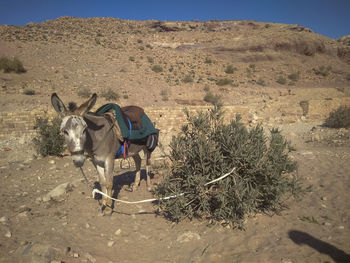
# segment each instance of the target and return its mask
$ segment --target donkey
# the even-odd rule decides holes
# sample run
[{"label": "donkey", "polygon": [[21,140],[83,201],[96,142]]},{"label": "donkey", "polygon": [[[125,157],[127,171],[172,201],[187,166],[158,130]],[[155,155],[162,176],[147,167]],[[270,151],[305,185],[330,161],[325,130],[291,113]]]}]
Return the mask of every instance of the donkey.
[{"label": "donkey", "polygon": [[[73,162],[76,167],[82,167],[86,158],[84,153],[87,153],[91,158],[93,164],[97,170],[99,182],[103,192],[112,197],[113,185],[113,180],[114,162],[116,154],[121,145],[120,137],[111,127],[118,123],[112,123],[108,117],[104,115],[99,115],[89,112],[95,104],[97,99],[97,93],[93,94],[91,98],[78,107],[75,103],[69,103],[68,110],[56,93],[52,93],[51,100],[54,109],[58,112],[62,120],[60,127],[61,132],[63,132],[68,149],[71,154]],[[136,169],[136,174],[134,182],[131,189],[136,190],[140,182],[140,178],[141,158],[138,152],[143,151],[146,159],[146,182],[149,191],[151,186],[150,175],[150,163],[151,153],[147,148],[145,144],[131,142],[126,157],[132,157],[135,163]],[[112,200],[103,196],[101,210],[105,214],[111,214],[113,210],[113,204]]]}]

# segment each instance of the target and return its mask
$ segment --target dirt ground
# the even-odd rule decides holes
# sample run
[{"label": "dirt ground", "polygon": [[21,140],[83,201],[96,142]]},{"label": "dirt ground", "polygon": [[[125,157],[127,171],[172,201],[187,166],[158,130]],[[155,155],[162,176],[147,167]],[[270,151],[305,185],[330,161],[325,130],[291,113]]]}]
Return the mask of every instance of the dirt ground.
[{"label": "dirt ground", "polygon": [[[0,72],[0,113],[29,112],[41,107],[51,109],[50,96],[54,91],[66,102],[74,100],[80,103],[96,92],[99,96],[98,105],[116,100],[120,106],[135,105],[143,107],[184,107],[194,105],[211,105],[210,99],[219,96],[225,106],[236,106],[246,110],[243,114],[251,124],[280,125],[283,132],[296,148],[293,157],[299,163],[298,176],[313,189],[299,202],[287,200],[289,208],[278,215],[255,214],[247,219],[245,231],[224,227],[220,225],[209,226],[207,221],[185,221],[175,225],[156,212],[156,206],[151,203],[134,205],[116,204],[113,216],[101,216],[98,201],[92,198],[91,191],[82,179],[79,169],[75,168],[69,156],[61,158],[37,158],[25,131],[22,137],[8,136],[0,142],[0,263],[30,263],[87,262],[91,263],[124,262],[278,262],[288,263],[309,262],[350,262],[349,188],[350,184],[350,129],[327,129],[319,126],[329,112],[342,104],[348,105],[350,93],[350,48],[343,43],[317,34],[302,26],[250,21],[159,23],[155,21],[134,21],[106,18],[92,18],[88,19],[64,17],[39,24],[31,23],[23,27],[0,25],[0,56],[11,58],[16,57],[22,61],[27,73],[21,74]],[[120,190],[117,198],[130,201],[152,198],[152,193],[148,192],[144,179],[137,192],[126,191],[133,178],[132,169],[120,169],[116,162],[114,186]],[[84,164],[84,170],[91,184],[98,178],[91,162]],[[156,164],[153,168],[153,184],[161,180],[163,171]],[[5,126],[0,118],[0,129]],[[51,198],[54,190],[57,195]]]},{"label": "dirt ground", "polygon": [[[175,224],[168,221],[156,212],[156,207],[151,203],[133,205],[117,204],[112,216],[100,216],[98,202],[92,198],[90,190],[83,180],[79,169],[75,168],[69,156],[62,158],[56,157],[33,159],[24,154],[22,161],[4,163],[3,151],[2,157],[0,193],[2,201],[0,205],[0,262],[294,262],[350,262],[349,181],[350,162],[349,139],[349,130],[335,130],[323,128],[317,123],[294,123],[280,126],[297,150],[293,154],[299,165],[298,176],[304,180],[304,186],[312,185],[312,190],[299,202],[287,200],[288,208],[279,215],[253,215],[247,220],[245,231],[223,227],[219,225],[208,226],[208,222],[195,220]],[[127,192],[127,186],[133,179],[132,169],[120,169],[116,160],[115,183],[121,189],[117,198],[132,201],[152,198],[152,194],[147,191],[144,179],[137,192]],[[50,200],[44,199],[48,192],[64,183],[69,183],[65,193]],[[84,166],[84,170],[90,182],[95,182],[97,175],[91,163],[87,162]],[[157,183],[161,178],[161,170],[153,169],[154,176],[153,183]],[[124,160],[123,167],[127,166]]]}]

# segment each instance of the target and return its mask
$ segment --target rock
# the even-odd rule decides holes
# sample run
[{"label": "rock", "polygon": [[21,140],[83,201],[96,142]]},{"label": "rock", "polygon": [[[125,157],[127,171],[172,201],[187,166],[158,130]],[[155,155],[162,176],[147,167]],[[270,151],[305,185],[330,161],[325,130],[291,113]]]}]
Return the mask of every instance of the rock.
[{"label": "rock", "polygon": [[338,229],[342,230],[346,227],[343,226],[339,226]]},{"label": "rock", "polygon": [[25,205],[23,205],[19,207],[17,211],[19,213],[21,213],[31,211],[31,208],[30,208]]},{"label": "rock", "polygon": [[74,186],[70,183],[64,183],[59,185],[48,193],[42,197],[42,201],[45,202],[47,202],[51,200],[52,199],[58,200],[63,195],[68,192],[72,190]]},{"label": "rock", "polygon": [[121,234],[122,230],[121,229],[117,229],[119,230],[116,230],[114,234],[117,236]]},{"label": "rock", "polygon": [[322,201],[327,201],[327,197],[324,196],[322,197],[321,198]]},{"label": "rock", "polygon": [[55,161],[54,160],[50,160],[49,163],[50,164],[55,164]]},{"label": "rock", "polygon": [[8,238],[11,238],[12,237],[12,233],[8,230],[5,234],[4,236]]},{"label": "rock", "polygon": [[199,240],[201,239],[199,234],[194,232],[188,231],[182,234],[177,237],[177,242],[182,243],[188,242],[192,240]]},{"label": "rock", "polygon": [[90,226],[87,222],[85,225],[86,228],[90,228]]},{"label": "rock", "polygon": [[79,258],[79,254],[77,253],[73,253],[73,257],[75,258]]},{"label": "rock", "polygon": [[321,136],[318,134],[312,134],[311,136],[311,140],[312,142],[316,142],[321,140]]},{"label": "rock", "polygon": [[7,217],[3,216],[0,218],[0,223],[4,224],[4,225],[8,224],[9,220]]},{"label": "rock", "polygon": [[113,246],[115,242],[114,241],[110,241],[107,243],[108,247],[112,247]]}]

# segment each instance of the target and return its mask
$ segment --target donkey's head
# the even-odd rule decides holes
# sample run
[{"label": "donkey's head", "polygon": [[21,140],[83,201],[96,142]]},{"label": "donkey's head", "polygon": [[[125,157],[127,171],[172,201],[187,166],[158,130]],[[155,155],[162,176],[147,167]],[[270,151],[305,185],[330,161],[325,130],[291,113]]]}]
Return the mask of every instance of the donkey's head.
[{"label": "donkey's head", "polygon": [[60,115],[62,119],[60,129],[64,134],[65,140],[72,157],[73,162],[76,167],[81,167],[84,163],[85,159],[84,152],[84,146],[86,142],[86,131],[87,125],[84,120],[83,115],[89,111],[94,105],[96,103],[97,95],[93,94],[91,98],[87,101],[78,107],[77,107],[75,103],[69,103],[68,111],[63,102],[54,92],[51,97],[51,101],[54,108]]}]

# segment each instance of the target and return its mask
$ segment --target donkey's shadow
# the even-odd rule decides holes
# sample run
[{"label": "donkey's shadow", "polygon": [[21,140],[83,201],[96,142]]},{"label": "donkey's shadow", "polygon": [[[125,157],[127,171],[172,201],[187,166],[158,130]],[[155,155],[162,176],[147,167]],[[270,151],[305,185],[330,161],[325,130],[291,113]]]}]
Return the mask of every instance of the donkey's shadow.
[{"label": "donkey's shadow", "polygon": [[[120,192],[123,188],[128,191],[132,193],[132,185],[135,181],[136,171],[124,171],[126,172],[116,175],[113,176],[113,198],[117,199]],[[140,184],[147,179],[146,170],[141,168],[140,173]],[[100,186],[99,182],[96,181],[94,184],[94,188],[101,190],[101,186]],[[95,199],[102,199],[102,196],[98,194],[99,195],[96,195]],[[154,174],[151,171],[150,174],[151,181],[154,177]]]}]

